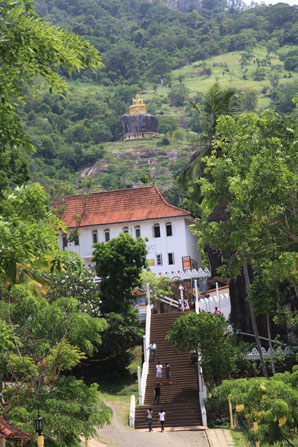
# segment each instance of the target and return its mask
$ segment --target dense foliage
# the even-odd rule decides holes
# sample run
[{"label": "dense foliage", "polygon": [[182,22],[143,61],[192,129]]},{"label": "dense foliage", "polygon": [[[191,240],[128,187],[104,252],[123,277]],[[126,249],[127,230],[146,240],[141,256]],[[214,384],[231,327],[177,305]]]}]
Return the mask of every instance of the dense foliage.
[{"label": "dense foliage", "polygon": [[0,170],[0,191],[12,183],[20,185],[29,179],[29,174],[26,155],[32,148],[31,142],[23,130],[22,125],[16,110],[20,103],[24,103],[30,94],[36,92],[35,80],[39,76],[43,83],[47,84],[50,92],[54,91],[60,94],[67,88],[65,80],[57,72],[57,68],[69,74],[73,71],[78,71],[87,66],[99,68],[101,64],[97,51],[86,41],[74,35],[55,28],[38,17],[35,13],[30,2],[6,0],[1,5],[1,18],[0,29],[2,37],[0,43],[1,62],[0,81],[0,93],[1,103],[0,124],[1,130],[0,137],[1,147]]},{"label": "dense foliage", "polygon": [[223,3],[219,0],[212,2],[203,2],[202,10],[183,13],[176,10],[170,10],[163,2],[155,1],[149,2],[142,0],[107,0],[91,0],[69,2],[38,0],[36,3],[38,12],[52,22],[62,24],[88,39],[103,54],[104,70],[94,75],[88,72],[83,73],[84,78],[95,82],[107,84],[124,82],[130,84],[141,83],[146,79],[158,81],[172,70],[184,64],[222,53],[252,48],[259,42],[266,40],[270,49],[275,49],[274,45],[297,44],[298,33],[297,24],[297,8],[282,4],[271,7],[261,6],[241,12],[240,8],[230,6],[225,13]]},{"label": "dense foliage", "polygon": [[141,284],[140,277],[141,272],[147,265],[146,254],[147,252],[144,240],[140,238],[135,239],[127,233],[122,233],[116,238],[111,239],[108,243],[99,243],[94,244],[93,259],[96,263],[96,273],[102,279],[100,284],[102,304],[101,308],[103,313],[117,312],[124,315],[128,310],[131,304],[131,293],[133,289]]},{"label": "dense foliage", "polygon": [[[139,184],[144,175],[161,186],[165,183],[158,171],[153,178],[149,173],[137,168],[135,178],[128,174],[124,161],[119,158],[115,160],[106,143],[119,140],[122,135],[121,115],[126,113],[135,93],[153,89],[156,94],[151,94],[147,101],[147,112],[158,115],[160,122],[159,132],[167,134],[160,144],[168,145],[179,133],[172,135],[178,126],[181,136],[181,127],[204,133],[205,118],[186,108],[189,100],[195,102],[200,110],[204,105],[204,100],[188,88],[189,75],[172,75],[172,71],[193,62],[197,70],[190,76],[198,76],[197,81],[210,78],[210,83],[221,78],[225,81],[235,76],[235,65],[224,62],[208,63],[207,57],[239,50],[241,76],[244,80],[253,79],[260,83],[256,91],[242,89],[237,93],[240,111],[255,110],[258,97],[270,97],[274,106],[282,113],[292,110],[291,96],[296,85],[294,81],[285,82],[284,78],[296,77],[297,8],[282,4],[269,7],[261,5],[244,11],[242,2],[203,1],[201,9],[185,12],[169,9],[163,1],[126,0],[122,1],[92,0],[69,2],[38,0],[35,5],[39,13],[51,22],[73,31],[88,39],[102,54],[104,69],[98,70],[85,69],[71,75],[63,68],[59,69],[66,82],[70,80],[71,97],[65,99],[51,96],[38,83],[39,93],[27,103],[22,113],[22,120],[36,150],[30,161],[30,170],[34,181],[41,181],[48,191],[57,191],[57,186],[71,194],[84,187],[84,177],[90,175],[95,179],[93,188],[105,190],[130,187]],[[6,161],[5,170],[10,170],[15,182],[21,182],[30,176],[25,162],[18,157],[13,159],[17,169]],[[174,183],[167,196],[173,203],[178,204],[178,187]],[[261,56],[255,52],[259,43],[267,53]],[[166,87],[165,93],[157,91],[162,84]]]},{"label": "dense foliage", "polygon": [[298,413],[297,412],[298,399],[297,384],[297,377],[298,369],[296,365],[291,372],[280,373],[267,380],[263,378],[247,379],[240,379],[233,381],[224,381],[222,385],[215,390],[216,395],[222,399],[230,398],[239,416],[247,427],[252,427],[253,422],[257,422],[258,426],[256,431],[252,428],[246,432],[250,441],[256,442],[257,441],[271,445],[278,441],[280,446],[285,444],[293,446],[292,440],[297,438]]},{"label": "dense foliage", "polygon": [[[79,436],[84,435],[89,436],[95,433],[95,426],[99,426],[110,420],[110,412],[99,400],[95,385],[90,388],[83,383],[70,376],[64,377],[83,359],[93,354],[97,347],[102,342],[101,333],[107,328],[107,324],[103,318],[95,318],[89,310],[93,303],[83,294],[90,291],[93,283],[84,275],[81,261],[58,249],[57,236],[62,224],[52,213],[47,204],[47,197],[39,185],[28,185],[14,190],[5,191],[1,203],[0,243],[2,248],[0,272],[1,276],[0,324],[1,328],[0,346],[1,350],[0,362],[2,394],[1,403],[1,412],[13,422],[34,436],[33,421],[39,407],[46,420],[45,436],[49,445],[56,446],[79,445]],[[69,277],[72,277],[74,288],[72,292]],[[67,288],[63,287],[67,279]]]},{"label": "dense foliage", "polygon": [[220,384],[222,380],[231,377],[237,370],[237,361],[240,362],[243,355],[240,350],[235,344],[231,333],[227,331],[227,323],[225,319],[219,315],[202,312],[198,314],[192,312],[186,313],[175,321],[172,329],[166,337],[170,340],[174,347],[180,350],[192,350],[199,351],[200,359],[200,365],[203,372],[204,380],[210,387]]},{"label": "dense foliage", "polygon": [[[1,144],[0,159],[1,180],[0,221],[0,328],[0,363],[1,413],[13,423],[29,433],[28,445],[36,445],[33,422],[39,409],[46,421],[44,432],[47,446],[80,446],[80,436],[90,437],[95,434],[96,426],[101,426],[110,420],[111,411],[100,401],[96,385],[89,387],[82,382],[67,374],[87,356],[92,355],[97,345],[101,343],[101,332],[108,326],[103,318],[95,318],[88,314],[79,298],[67,295],[54,279],[54,275],[62,275],[66,268],[78,273],[82,271],[82,261],[60,252],[57,242],[57,235],[64,225],[53,213],[48,204],[48,197],[39,184],[25,184],[29,178],[26,155],[32,148],[30,141],[23,129],[18,114],[18,107],[37,91],[35,83],[36,78],[48,84],[49,92],[55,91],[60,94],[66,89],[65,80],[57,73],[58,69],[68,72],[86,67],[101,67],[100,59],[96,50],[85,40],[56,28],[40,19],[33,10],[31,2],[7,0],[1,3],[1,50],[0,90],[1,102],[0,133]],[[47,293],[52,296],[48,301]]]},{"label": "dense foliage", "polygon": [[140,343],[143,331],[139,327],[138,315],[133,307],[132,298],[132,290],[141,284],[140,274],[147,264],[146,257],[146,246],[144,240],[140,238],[134,239],[128,234],[124,233],[106,243],[94,243],[93,259],[96,263],[96,273],[101,278],[100,289],[101,302],[100,306],[101,314],[108,323],[108,327],[103,333],[103,342],[98,348],[97,352],[88,364],[89,368],[87,375],[98,378],[98,373],[109,378],[125,374],[127,368],[132,358],[132,349]]}]

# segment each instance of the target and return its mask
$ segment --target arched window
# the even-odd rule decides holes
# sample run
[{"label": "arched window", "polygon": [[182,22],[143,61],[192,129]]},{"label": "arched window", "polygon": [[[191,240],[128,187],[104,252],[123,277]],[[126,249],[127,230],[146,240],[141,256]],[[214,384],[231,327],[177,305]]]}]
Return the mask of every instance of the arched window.
[{"label": "arched window", "polygon": [[160,226],[159,224],[155,224],[153,228],[153,233],[155,238],[159,238],[160,236]]},{"label": "arched window", "polygon": [[108,242],[110,239],[110,229],[105,229],[104,232],[104,238],[105,242]]},{"label": "arched window", "polygon": [[93,230],[92,233],[92,241],[93,243],[97,243],[98,241],[98,234],[97,230]]},{"label": "arched window", "polygon": [[166,225],[166,235],[168,236],[172,236],[173,232],[172,234],[172,226],[171,222],[167,222]]},{"label": "arched window", "polygon": [[135,226],[135,237],[138,238],[136,237],[141,237],[141,229],[139,225],[137,226]]},{"label": "arched window", "polygon": [[129,229],[126,225],[125,228],[124,226],[122,232],[125,233],[129,233]]}]

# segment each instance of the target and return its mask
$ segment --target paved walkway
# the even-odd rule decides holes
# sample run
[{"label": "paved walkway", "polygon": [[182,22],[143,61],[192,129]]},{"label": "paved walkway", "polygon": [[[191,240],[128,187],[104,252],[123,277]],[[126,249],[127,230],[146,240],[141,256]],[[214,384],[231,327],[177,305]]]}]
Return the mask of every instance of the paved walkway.
[{"label": "paved walkway", "polygon": [[[111,425],[98,430],[98,436],[100,437],[89,440],[88,447],[138,447],[140,446],[145,447],[230,447],[233,445],[231,436],[228,430],[193,430],[173,431],[169,428],[165,428],[165,430],[162,434],[159,429],[152,432],[131,429],[123,425],[119,419],[116,406],[112,403],[106,403],[113,408],[113,417]],[[82,446],[86,445],[83,441]]]},{"label": "paved walkway", "polygon": [[225,429],[208,429],[206,433],[209,441],[210,447],[231,447],[235,444],[234,443],[232,436],[229,430]]}]

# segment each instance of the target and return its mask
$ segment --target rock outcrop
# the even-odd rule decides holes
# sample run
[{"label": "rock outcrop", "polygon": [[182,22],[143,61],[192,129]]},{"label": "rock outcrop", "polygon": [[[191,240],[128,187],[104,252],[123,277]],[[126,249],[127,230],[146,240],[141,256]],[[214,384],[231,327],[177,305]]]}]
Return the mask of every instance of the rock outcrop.
[{"label": "rock outcrop", "polygon": [[135,136],[140,135],[153,134],[157,134],[158,124],[158,119],[154,116],[150,114],[140,114],[130,115],[126,114],[122,116],[123,134],[123,138],[130,135]]}]

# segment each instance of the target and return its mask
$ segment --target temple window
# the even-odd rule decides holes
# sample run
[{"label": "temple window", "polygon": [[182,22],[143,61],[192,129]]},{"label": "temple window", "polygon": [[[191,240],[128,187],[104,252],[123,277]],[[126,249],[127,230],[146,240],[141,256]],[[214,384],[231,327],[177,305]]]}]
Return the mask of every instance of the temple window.
[{"label": "temple window", "polygon": [[169,223],[166,223],[166,234],[167,236],[171,236],[173,235],[172,230],[172,226],[171,222],[167,222]]},{"label": "temple window", "polygon": [[175,263],[174,260],[174,253],[168,253],[168,263],[169,265],[173,265]]},{"label": "temple window", "polygon": [[129,228],[126,226],[125,228],[124,226],[122,232],[125,233],[129,234],[127,233],[129,233]]},{"label": "temple window", "polygon": [[141,237],[141,230],[140,226],[136,226],[135,229],[135,235],[136,239],[137,237]]},{"label": "temple window", "polygon": [[160,226],[159,224],[155,224],[153,228],[154,236],[155,238],[159,238],[160,236]]},{"label": "temple window", "polygon": [[92,231],[92,241],[93,243],[97,243],[98,241],[98,235],[97,230],[93,230],[95,231]]},{"label": "temple window", "polygon": [[104,232],[104,238],[105,242],[108,242],[110,239],[110,229],[105,229]]},{"label": "temple window", "polygon": [[157,254],[156,257],[157,265],[161,266],[163,265],[162,258],[162,254]]},{"label": "temple window", "polygon": [[75,246],[79,246],[79,236],[76,236],[74,240],[74,242]]}]

